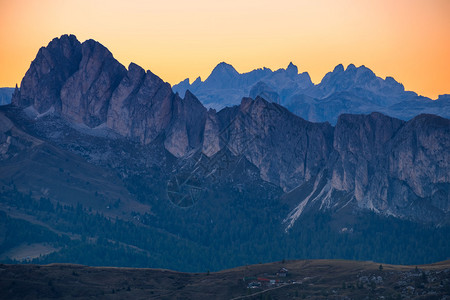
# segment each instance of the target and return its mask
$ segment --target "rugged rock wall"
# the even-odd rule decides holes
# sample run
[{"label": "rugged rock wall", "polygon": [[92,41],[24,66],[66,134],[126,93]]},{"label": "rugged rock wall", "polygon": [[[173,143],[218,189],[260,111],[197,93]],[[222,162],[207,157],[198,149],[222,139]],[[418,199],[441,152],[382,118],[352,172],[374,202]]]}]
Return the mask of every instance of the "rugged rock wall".
[{"label": "rugged rock wall", "polygon": [[164,135],[166,148],[177,157],[183,156],[194,149],[198,149],[202,144],[204,124],[206,120],[206,110],[193,94],[187,93],[184,100],[172,92],[171,86],[149,71],[145,71],[135,64],[131,63],[127,71],[104,46],[94,40],[87,40],[81,44],[73,35],[64,35],[51,41],[47,47],[41,48],[22,81],[21,88],[14,93],[12,103],[17,106],[24,107],[32,106],[40,115],[52,108],[65,119],[72,123],[92,128],[104,125],[123,136],[148,144],[160,135]]},{"label": "rugged rock wall", "polygon": [[[320,169],[324,167],[332,150],[332,144],[333,128],[327,123],[310,123],[294,115],[281,106],[268,102],[258,96],[255,100],[244,98],[240,106],[233,111],[227,110],[218,113],[220,119],[224,120],[211,139],[218,140],[235,155],[243,155],[259,169],[263,179],[281,186],[287,191],[317,175]],[[232,116],[221,116],[230,112]]]},{"label": "rugged rock wall", "polygon": [[62,105],[61,114],[72,122],[85,124],[89,127],[95,127],[105,122],[110,99],[113,92],[126,73],[126,69],[120,64],[104,46],[92,40],[88,40],[81,45],[82,58],[79,64],[78,69],[71,77],[69,77],[62,88],[60,93]]},{"label": "rugged rock wall", "polygon": [[59,38],[55,38],[49,43],[47,47],[43,47],[39,50],[37,55],[21,82],[20,91],[16,90],[12,99],[13,104],[24,107],[32,105],[40,113],[47,111],[53,106],[57,111],[61,111],[61,97],[60,93],[63,86],[66,82],[78,69],[82,57],[81,44],[74,35],[64,35]]},{"label": "rugged rock wall", "polygon": [[[224,148],[236,156],[243,156],[258,168],[262,179],[278,185],[288,192],[306,183],[313,182],[314,189],[307,198],[322,202],[321,208],[343,207],[339,193],[349,195],[359,207],[402,217],[423,218],[435,220],[447,215],[450,209],[449,193],[450,177],[450,120],[432,115],[421,115],[407,122],[376,113],[368,115],[340,115],[335,128],[328,123],[312,123],[296,116],[278,104],[268,102],[260,97],[243,99],[240,105],[218,111],[212,110],[207,111],[195,96],[187,90],[184,99],[173,93],[171,87],[157,76],[132,63],[127,70],[119,63],[105,47],[92,40],[80,44],[73,35],[55,39],[45,48],[41,48],[22,81],[21,89],[15,91],[12,104],[22,107],[33,106],[38,113],[42,113],[53,107],[56,113],[69,122],[93,128],[102,125],[125,137],[147,145],[158,138],[169,152],[178,157],[185,157],[194,152],[202,152],[210,158]],[[303,209],[315,201],[303,202],[306,198],[298,199]],[[369,71],[365,70],[357,78],[374,77]],[[432,212],[433,216],[424,216],[424,212]],[[323,80],[332,80],[331,74]],[[377,85],[372,83],[371,88],[376,89]]]}]

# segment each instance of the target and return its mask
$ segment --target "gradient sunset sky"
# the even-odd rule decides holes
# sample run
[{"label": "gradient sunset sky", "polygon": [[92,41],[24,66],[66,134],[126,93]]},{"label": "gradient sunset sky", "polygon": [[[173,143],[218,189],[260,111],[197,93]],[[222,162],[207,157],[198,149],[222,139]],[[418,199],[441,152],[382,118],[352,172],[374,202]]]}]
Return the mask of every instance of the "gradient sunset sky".
[{"label": "gradient sunset sky", "polygon": [[46,46],[51,39],[67,33],[75,34],[81,42],[91,38],[105,45],[121,63],[127,66],[132,61],[156,74],[173,85],[188,77],[193,81],[199,75],[204,80],[218,63],[224,61],[231,64],[241,73],[265,66],[273,70],[286,67],[290,61],[298,66],[300,72],[308,71],[314,83],[319,83],[323,76],[340,63],[347,65],[351,63],[368,66],[380,77],[392,76],[405,85],[406,89],[434,99],[440,94],[450,93],[450,0],[316,0],[312,1],[288,0],[229,0],[225,1],[205,0],[150,1],[146,0],[111,1],[85,0],[70,1],[58,0],[0,0],[0,86],[13,86],[20,81],[41,46]]}]

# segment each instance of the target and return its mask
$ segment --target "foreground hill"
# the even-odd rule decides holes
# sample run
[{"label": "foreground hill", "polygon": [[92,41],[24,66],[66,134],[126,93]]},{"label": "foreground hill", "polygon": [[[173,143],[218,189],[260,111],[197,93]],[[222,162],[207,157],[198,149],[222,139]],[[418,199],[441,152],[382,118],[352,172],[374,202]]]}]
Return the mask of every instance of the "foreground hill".
[{"label": "foreground hill", "polygon": [[450,293],[450,261],[427,265],[413,266],[385,265],[369,262],[334,260],[304,260],[302,261],[290,261],[246,266],[224,271],[207,273],[181,273],[168,270],[94,267],[64,264],[40,265],[0,265],[0,294],[7,299],[93,298],[98,299],[306,299],[362,299],[368,297],[368,299],[441,299]]}]

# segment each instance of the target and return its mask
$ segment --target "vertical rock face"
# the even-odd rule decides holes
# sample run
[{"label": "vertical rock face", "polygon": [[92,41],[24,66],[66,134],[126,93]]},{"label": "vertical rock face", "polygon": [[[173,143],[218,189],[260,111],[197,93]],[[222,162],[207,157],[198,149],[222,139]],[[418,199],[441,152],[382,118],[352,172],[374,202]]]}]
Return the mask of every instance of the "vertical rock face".
[{"label": "vertical rock face", "polygon": [[173,104],[175,96],[170,89],[170,85],[164,82],[158,77],[149,71],[147,71],[143,82],[136,96],[130,99],[129,108],[132,113],[130,117],[132,121],[130,132],[130,137],[137,137],[142,143],[146,144],[150,142],[166,129],[172,119],[173,111]]},{"label": "vertical rock face", "polygon": [[134,64],[130,64],[127,74],[122,80],[112,96],[110,103],[107,120],[107,126],[124,136],[134,138],[145,144],[149,143],[165,130],[171,122],[173,116],[174,102],[176,96],[173,94],[169,84],[164,82],[158,77],[149,71],[145,72],[142,68]]},{"label": "vertical rock face", "polygon": [[450,120],[432,115],[421,115],[410,121],[406,122],[377,113],[366,115],[341,115],[334,130],[333,140],[333,150],[329,152],[326,165],[323,167],[326,183],[323,187],[315,184],[311,194],[298,200],[298,205],[285,220],[289,229],[304,210],[313,207],[316,202],[320,202],[320,208],[337,208],[346,206],[350,198],[359,207],[380,213],[429,222],[446,222],[450,208],[450,155],[448,151],[450,147]]},{"label": "vertical rock face", "polygon": [[[439,184],[450,183],[450,120],[432,115],[420,115],[407,123],[400,130],[391,143],[392,150],[388,153],[389,167],[389,174],[393,177],[406,182],[411,188],[415,194],[421,197],[431,197],[436,190],[432,185]],[[448,200],[446,205],[442,204],[448,211],[450,208]]]},{"label": "vertical rock face", "polygon": [[107,126],[123,136],[131,137],[131,124],[133,120],[130,116],[135,113],[131,106],[132,101],[134,101],[145,78],[145,70],[132,62],[129,66],[128,71],[112,95],[109,106],[107,117]]},{"label": "vertical rock face", "polygon": [[69,120],[76,123],[84,124],[90,127],[94,127],[106,122],[107,112],[111,95],[118,85],[126,73],[126,69],[120,64],[104,46],[97,42],[92,40],[88,40],[82,44],[81,48],[82,52],[82,58],[77,71],[66,81],[61,91],[62,113]]},{"label": "vertical rock face", "polygon": [[[268,102],[258,97],[254,100],[245,97],[238,109],[231,118],[222,116],[222,120],[229,120],[221,123],[222,128],[219,138],[234,155],[243,155],[260,170],[262,179],[279,185],[286,190],[291,189],[317,175],[320,169],[324,167],[332,149],[332,140],[333,128],[327,123],[314,124],[297,117],[279,105]],[[230,113],[224,109],[224,113]]]},{"label": "vertical rock face", "polygon": [[422,208],[416,208],[417,205],[426,205],[437,208],[442,212],[450,212],[449,197],[450,167],[449,163],[450,157],[448,150],[450,146],[450,120],[432,115],[421,115],[408,122],[405,122],[376,113],[369,115],[341,115],[335,128],[334,147],[338,153],[338,159],[333,167],[331,182],[334,189],[349,192],[355,197],[359,206],[377,211],[395,215],[416,218],[425,218],[420,216]]},{"label": "vertical rock face", "polygon": [[385,152],[386,147],[386,143],[390,141],[399,128],[403,125],[403,121],[391,118],[378,113],[373,113],[370,115],[341,115],[336,126],[334,134],[334,147],[339,154],[339,158],[337,164],[334,168],[332,183],[335,189],[348,191],[353,189],[357,200],[362,200],[363,198],[371,176],[370,172],[381,167],[385,168],[385,163],[382,158]]},{"label": "vertical rock face", "polygon": [[18,106],[26,107],[32,105],[39,113],[43,113],[53,106],[57,111],[61,111],[61,100],[60,93],[61,89],[69,77],[77,71],[82,56],[81,49],[81,45],[74,35],[64,35],[59,38],[55,38],[47,46],[40,49],[35,59],[26,73],[21,83],[20,91],[15,92],[12,99],[12,103]]},{"label": "vertical rock face", "polygon": [[107,126],[120,134],[137,140],[145,144],[150,143],[159,135],[164,133],[165,137],[164,143],[167,150],[178,157],[183,156],[193,149],[201,147],[203,136],[204,125],[206,120],[206,110],[197,99],[190,92],[186,92],[185,98],[181,99],[178,95],[173,94],[170,85],[149,71],[145,72],[142,68],[132,63],[126,75],[122,80],[112,95],[107,116]]},{"label": "vertical rock face", "polygon": [[188,90],[185,92],[185,97],[182,101],[178,96],[175,95],[173,119],[167,131],[165,143],[166,149],[176,156],[180,157],[185,155],[194,149],[199,149],[202,145],[206,119],[206,110],[197,98]]},{"label": "vertical rock face", "polygon": [[207,112],[205,121],[204,134],[202,147],[202,151],[206,156],[210,157],[217,153],[223,146],[223,142],[221,139],[220,131],[221,129],[220,123],[217,112],[211,109]]}]

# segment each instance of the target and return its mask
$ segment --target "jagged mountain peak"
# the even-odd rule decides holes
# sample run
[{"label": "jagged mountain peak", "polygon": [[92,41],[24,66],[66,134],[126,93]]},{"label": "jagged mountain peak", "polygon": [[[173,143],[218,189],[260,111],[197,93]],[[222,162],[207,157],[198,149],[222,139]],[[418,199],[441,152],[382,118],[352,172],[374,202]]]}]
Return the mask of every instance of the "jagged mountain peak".
[{"label": "jagged mountain peak", "polygon": [[357,88],[376,94],[387,95],[393,96],[404,91],[403,85],[394,80],[392,77],[387,78],[384,80],[376,75],[372,70],[363,65],[357,67],[353,64],[349,64],[345,70],[343,66],[344,65],[340,64],[335,67],[333,71],[326,74],[320,83],[317,88],[319,92],[316,91],[314,94],[316,97],[323,98],[327,97],[333,93],[345,91]]},{"label": "jagged mountain peak", "polygon": [[390,84],[400,84],[396,79],[391,76],[386,76],[385,81]]},{"label": "jagged mountain peak", "polygon": [[257,104],[260,106],[265,106],[268,104],[266,100],[259,96],[258,96],[254,98],[248,97],[243,97],[240,105],[240,109],[244,111],[248,109],[249,107],[254,105]]},{"label": "jagged mountain peak", "polygon": [[352,63],[350,63],[345,70],[346,72],[353,71],[357,70],[356,66]]},{"label": "jagged mountain peak", "polygon": [[288,71],[288,75],[297,75],[298,73],[298,67],[291,62],[290,62],[287,68],[286,69],[287,73]]},{"label": "jagged mountain peak", "polygon": [[50,41],[47,47],[41,47],[49,49],[59,47],[60,45],[75,46],[80,44],[80,43],[76,36],[72,34],[65,34],[58,37],[56,37]]},{"label": "jagged mountain peak", "polygon": [[212,72],[209,76],[205,81],[204,84],[207,86],[225,88],[231,86],[236,79],[239,75],[239,74],[232,65],[228,64],[224,62],[221,62],[214,68]]},{"label": "jagged mountain peak", "polygon": [[187,90],[186,91],[183,100],[185,102],[192,102],[196,104],[194,105],[202,106],[201,102],[198,99],[189,89]]},{"label": "jagged mountain peak", "polygon": [[96,41],[93,39],[88,39],[82,43],[83,47],[92,51],[93,50],[96,48],[102,49],[99,51],[104,51],[112,54],[107,48],[97,41]]},{"label": "jagged mountain peak", "polygon": [[232,76],[240,74],[236,71],[236,70],[232,65],[225,62],[221,62],[214,68],[210,76],[223,75],[228,75]]},{"label": "jagged mountain peak", "polygon": [[190,80],[191,79],[187,78],[185,79],[178,84],[181,84],[189,86],[190,84]]},{"label": "jagged mountain peak", "polygon": [[[59,111],[61,107],[60,92],[62,87],[66,80],[76,72],[82,59],[82,45],[74,35],[64,35],[59,38],[55,38],[45,47],[41,47],[27,72],[21,82],[20,89],[15,92],[12,98],[12,103],[18,106],[26,107],[33,105],[39,114],[48,110],[52,107]],[[44,84],[38,85],[39,82]]]},{"label": "jagged mountain peak", "polygon": [[290,119],[296,119],[299,121],[303,122],[304,120],[296,116],[284,107],[274,102],[266,100],[265,98],[258,95],[254,98],[248,97],[243,97],[241,103],[238,108],[244,115],[248,115],[251,119],[258,119],[264,114],[269,114],[276,118],[274,119],[266,118],[268,119],[261,120],[261,126],[269,126],[270,123],[278,121],[285,118]]},{"label": "jagged mountain peak", "polygon": [[339,65],[336,65],[332,72],[333,73],[340,73],[344,71],[344,66],[341,64],[337,64]]},{"label": "jagged mountain peak", "polygon": [[94,130],[100,126],[108,128],[122,136],[147,144],[151,142],[160,135],[165,135],[167,149],[177,156],[183,156],[201,143],[201,127],[203,126],[206,110],[194,95],[189,91],[183,99],[172,92],[171,86],[149,70],[146,71],[135,63],[130,63],[127,69],[115,59],[112,53],[100,43],[91,39],[79,44],[75,36],[65,35],[51,41],[47,47],[41,48],[32,65],[24,77],[21,88],[16,91],[13,104],[23,108],[30,106],[39,114],[52,111],[75,126],[87,127]]},{"label": "jagged mountain peak", "polygon": [[131,62],[128,67],[128,72],[145,72],[145,70],[140,66],[133,62]]},{"label": "jagged mountain peak", "polygon": [[195,81],[191,84],[194,85],[198,84],[202,82],[202,80],[200,76],[199,76],[194,80]]},{"label": "jagged mountain peak", "polygon": [[249,97],[243,97],[241,102],[241,106],[245,107],[249,105],[255,105],[268,107],[266,106],[270,105],[269,101],[258,95],[259,96],[253,97],[255,98]]},{"label": "jagged mountain peak", "polygon": [[363,65],[357,67],[352,63],[350,63],[346,68],[341,64],[339,64],[334,68],[332,72],[327,73],[324,79],[329,75],[328,77],[344,76],[349,78],[358,76],[358,74],[368,73],[372,75],[374,77],[376,77],[372,70]]}]

